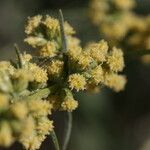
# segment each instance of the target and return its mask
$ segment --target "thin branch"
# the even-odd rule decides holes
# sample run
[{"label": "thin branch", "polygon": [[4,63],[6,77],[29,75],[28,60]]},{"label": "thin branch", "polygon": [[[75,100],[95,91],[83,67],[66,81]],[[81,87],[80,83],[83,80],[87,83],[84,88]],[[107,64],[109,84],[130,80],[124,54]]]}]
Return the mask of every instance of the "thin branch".
[{"label": "thin branch", "polygon": [[17,44],[14,44],[15,49],[18,60],[19,69],[20,68],[24,67],[23,66],[22,57],[21,58],[21,53]]},{"label": "thin branch", "polygon": [[60,150],[59,142],[58,141],[55,131],[54,130],[50,132],[52,133],[50,134],[55,148],[55,150]]},{"label": "thin branch", "polygon": [[63,14],[61,9],[59,10],[60,18],[60,26],[61,32],[62,46],[63,49],[62,50],[64,62],[64,79],[66,80],[70,71],[70,65],[68,59],[68,57],[65,52],[67,52],[68,48],[67,43],[67,39],[65,34],[64,23],[64,19]]},{"label": "thin branch", "polygon": [[64,19],[63,14],[61,9],[59,10],[60,18],[60,26],[61,34],[62,44],[63,52],[66,52],[67,50],[67,42],[65,34],[64,25]]},{"label": "thin branch", "polygon": [[71,134],[72,128],[72,113],[71,112],[67,112],[67,118],[65,130],[64,138],[64,142],[62,148],[62,150],[67,150],[67,149],[69,142]]}]

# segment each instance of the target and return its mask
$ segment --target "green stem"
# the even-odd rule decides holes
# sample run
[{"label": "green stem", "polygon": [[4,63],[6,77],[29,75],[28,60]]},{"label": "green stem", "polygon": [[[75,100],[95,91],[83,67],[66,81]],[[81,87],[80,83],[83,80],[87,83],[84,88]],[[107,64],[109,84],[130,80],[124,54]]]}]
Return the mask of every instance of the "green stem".
[{"label": "green stem", "polygon": [[64,28],[64,19],[63,14],[61,9],[59,11],[60,15],[60,19],[59,23],[60,21],[60,26],[61,34],[62,44],[63,52],[66,52],[67,50],[67,42],[65,33]]},{"label": "green stem", "polygon": [[23,67],[22,56],[21,58],[21,53],[17,44],[14,44],[14,45],[16,52],[16,56],[17,54],[19,68],[22,68]]},{"label": "green stem", "polygon": [[72,126],[72,114],[73,113],[69,112],[67,114],[67,122],[66,120],[67,123],[65,129],[65,133],[64,142],[62,148],[62,150],[67,150],[67,146],[68,146],[71,134]]},{"label": "green stem", "polygon": [[51,135],[52,140],[55,148],[55,150],[60,150],[60,148],[59,144],[55,131],[53,130],[50,135]]}]

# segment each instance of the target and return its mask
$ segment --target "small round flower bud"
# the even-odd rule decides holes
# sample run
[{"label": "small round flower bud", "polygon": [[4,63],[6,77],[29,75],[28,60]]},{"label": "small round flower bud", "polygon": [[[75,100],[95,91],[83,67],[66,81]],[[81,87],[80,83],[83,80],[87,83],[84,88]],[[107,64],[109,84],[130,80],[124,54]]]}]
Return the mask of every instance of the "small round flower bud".
[{"label": "small round flower bud", "polygon": [[69,97],[67,95],[61,105],[61,109],[65,111],[71,112],[77,108],[78,106],[78,102],[76,100],[75,101],[73,97]]},{"label": "small round flower bud", "polygon": [[68,80],[69,84],[69,87],[72,89],[74,89],[78,91],[80,90],[84,90],[86,85],[86,80],[84,76],[80,74],[74,74],[70,75]]}]

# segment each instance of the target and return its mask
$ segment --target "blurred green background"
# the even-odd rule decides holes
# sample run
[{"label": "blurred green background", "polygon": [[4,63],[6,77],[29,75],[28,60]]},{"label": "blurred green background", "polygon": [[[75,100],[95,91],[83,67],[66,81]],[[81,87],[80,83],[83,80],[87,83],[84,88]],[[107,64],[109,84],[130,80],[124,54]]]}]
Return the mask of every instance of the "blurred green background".
[{"label": "blurred green background", "polygon": [[[92,95],[93,94],[80,93],[74,97],[79,100],[79,109],[73,113],[74,117],[73,124],[73,129],[69,145],[68,150],[150,150],[150,65],[145,65],[141,63],[136,59],[126,61],[126,67],[124,72],[127,76],[128,82],[126,90],[117,94],[108,89],[103,89],[101,93]],[[77,32],[77,36],[81,39],[83,45],[90,41],[97,41],[102,38],[99,33],[96,27],[92,25],[88,16],[88,0],[13,0],[0,0],[0,60],[14,58],[15,55],[13,45],[14,43],[18,43],[20,48],[31,53],[30,48],[26,46],[23,42],[25,36],[24,31],[24,26],[27,16],[31,16],[39,14],[46,14],[58,16],[58,9],[62,9],[65,19],[74,27]],[[55,125],[60,141],[64,140],[63,139],[64,122],[65,114],[58,113],[53,116],[56,121]],[[138,13],[145,15],[150,14],[150,0],[138,0],[138,7],[134,10]],[[53,150],[50,139],[49,137],[43,144],[41,148],[43,150]],[[21,149],[20,145],[16,144],[9,149],[19,150]]]}]

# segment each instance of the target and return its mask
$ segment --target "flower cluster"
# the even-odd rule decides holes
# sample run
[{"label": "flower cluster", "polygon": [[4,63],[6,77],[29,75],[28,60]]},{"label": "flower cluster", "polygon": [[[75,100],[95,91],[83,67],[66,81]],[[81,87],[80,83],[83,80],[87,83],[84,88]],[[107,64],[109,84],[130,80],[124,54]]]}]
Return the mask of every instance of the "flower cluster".
[{"label": "flower cluster", "polygon": [[[46,137],[52,131],[53,127],[53,121],[48,120],[48,115],[51,114],[52,105],[47,101],[39,97],[33,97],[34,91],[32,88],[32,84],[37,85],[36,88],[43,87],[47,80],[46,73],[43,69],[39,68],[36,64],[29,63],[31,56],[26,54],[21,55],[22,59],[22,65],[21,67],[13,65],[9,62],[5,61],[0,62],[0,119],[0,146],[4,146],[6,147],[10,146],[13,142],[17,141],[21,143],[26,149],[34,150],[39,148],[42,142]],[[38,71],[40,76],[35,75]]]},{"label": "flower cluster", "polygon": [[[36,17],[29,18],[26,28],[27,37],[25,41],[34,48],[35,47],[38,51],[38,56],[47,59],[47,63],[43,67],[47,70],[48,78],[48,86],[53,87],[53,91],[48,99],[53,105],[53,110],[62,110],[73,111],[78,105],[78,101],[74,100],[72,92],[75,91],[80,91],[87,90],[91,91],[91,86],[93,90],[100,88],[104,85],[113,89],[116,91],[120,91],[123,90],[126,82],[126,77],[117,73],[122,71],[124,67],[124,61],[123,54],[122,50],[115,47],[110,49],[106,41],[102,40],[96,43],[89,44],[83,49],[80,44],[80,40],[74,36],[75,32],[73,28],[69,24],[65,22],[64,25],[64,31],[66,39],[67,48],[66,52],[62,52],[63,46],[63,42],[61,34],[61,26],[58,20],[49,16],[44,17],[40,16],[40,21],[38,16],[34,16]],[[34,22],[38,22],[37,26],[32,25],[33,20],[37,20]],[[41,38],[41,41],[35,40]],[[40,42],[44,40],[46,42]],[[27,30],[30,29],[30,32]]]},{"label": "flower cluster", "polygon": [[[111,40],[120,41],[127,36],[128,36],[129,32],[134,32],[135,34],[134,36],[138,36],[135,33],[139,31],[143,33],[145,30],[146,26],[148,26],[148,23],[146,18],[141,16],[134,13],[132,9],[136,6],[136,4],[135,0],[91,0],[90,7],[90,15],[93,22],[95,24],[100,27],[100,31],[104,34],[105,37],[110,39]],[[136,40],[136,42],[142,44],[142,42]],[[111,25],[111,29],[110,27]]]},{"label": "flower cluster", "polygon": [[[126,82],[126,77],[117,73],[122,71],[124,67],[124,59],[122,50],[115,47],[111,49],[106,41],[102,40],[96,43],[90,43],[84,49],[80,45],[80,40],[74,36],[75,32],[73,28],[66,22],[61,25],[59,21],[49,16],[41,16],[39,15],[34,17],[30,17],[25,28],[25,32],[27,35],[25,42],[37,49],[37,56],[31,56],[30,54],[20,53],[18,49],[16,49],[17,55],[17,60],[13,62],[4,61],[0,62],[0,137],[0,146],[8,147],[14,142],[19,142],[28,150],[34,150],[39,149],[42,142],[53,130],[53,122],[49,118],[52,112],[58,110],[71,112],[78,107],[78,101],[74,99],[73,92],[75,91],[79,92],[84,90],[91,91],[99,91],[100,87],[107,86],[117,92],[123,90]],[[66,46],[64,51],[64,42],[65,42]],[[64,41],[63,36],[65,37],[65,41]]]},{"label": "flower cluster", "polygon": [[[100,28],[100,30],[104,35],[105,36],[111,40],[111,39],[116,40],[120,40],[125,37],[125,36],[128,32],[133,24],[135,24],[135,23],[132,19],[136,17],[134,13],[131,12],[132,8],[134,8],[135,4],[135,0],[91,0],[90,7],[90,15],[93,22],[95,24]],[[110,27],[111,25],[111,29]]]},{"label": "flower cluster", "polygon": [[[148,49],[150,48],[150,32],[149,28],[150,22],[150,17],[148,16],[141,16],[135,13],[134,13],[133,9],[136,5],[136,4],[135,0],[91,0],[89,7],[90,7],[89,11],[91,19],[94,24],[99,27],[100,31],[103,35],[105,37],[110,41],[112,45],[117,44],[118,44],[123,47],[133,50]],[[146,62],[150,62],[150,56],[148,55],[147,55],[142,57],[143,61]]]}]

